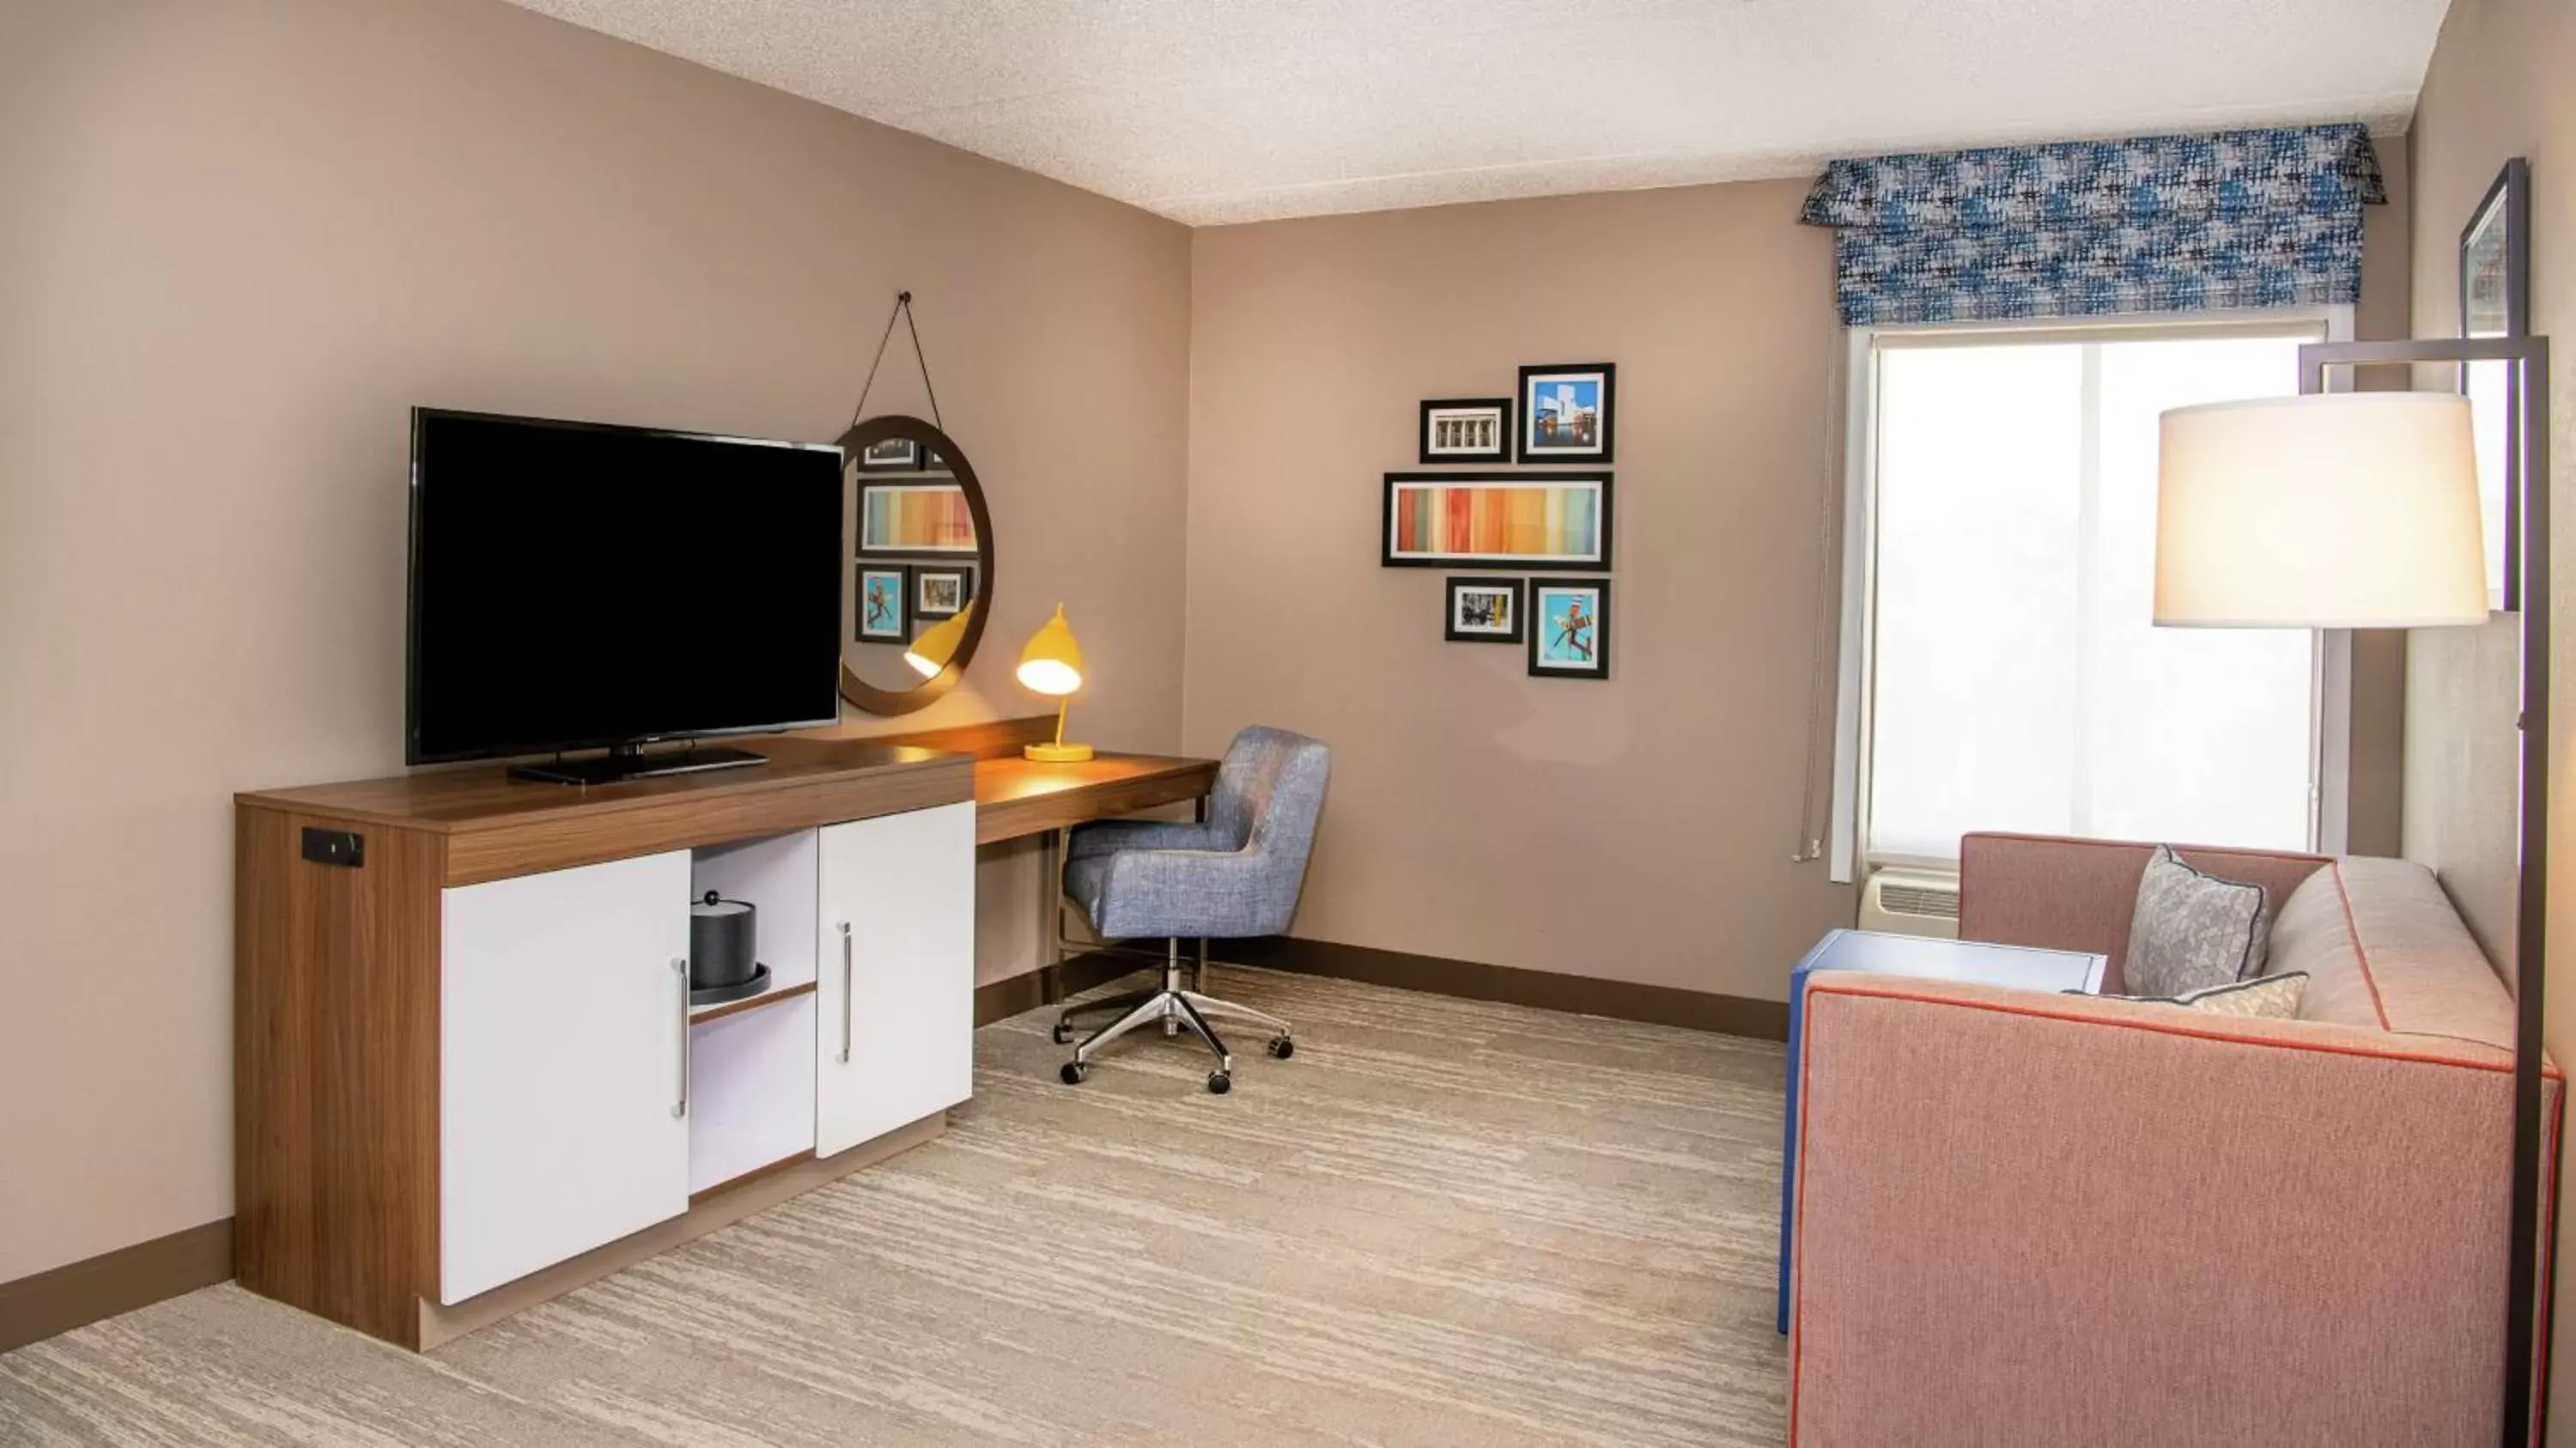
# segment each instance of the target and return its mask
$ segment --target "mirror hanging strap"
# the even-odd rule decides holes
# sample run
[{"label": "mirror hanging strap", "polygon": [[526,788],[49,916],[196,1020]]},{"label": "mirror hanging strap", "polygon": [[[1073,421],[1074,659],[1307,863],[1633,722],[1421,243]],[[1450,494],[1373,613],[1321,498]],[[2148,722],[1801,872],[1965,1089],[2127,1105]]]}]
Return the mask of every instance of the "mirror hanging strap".
[{"label": "mirror hanging strap", "polygon": [[855,427],[864,417],[864,406],[891,338],[893,327],[898,319],[903,321],[910,335],[935,425],[944,433],[945,429],[927,363],[920,341],[912,307],[912,294],[907,289],[898,294],[853,412],[850,426]]}]

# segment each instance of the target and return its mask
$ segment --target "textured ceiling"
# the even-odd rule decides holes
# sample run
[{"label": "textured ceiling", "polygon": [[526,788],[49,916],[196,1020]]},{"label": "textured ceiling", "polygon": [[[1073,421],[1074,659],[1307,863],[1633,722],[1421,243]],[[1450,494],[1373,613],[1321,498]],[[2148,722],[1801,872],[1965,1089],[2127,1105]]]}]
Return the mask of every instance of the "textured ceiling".
[{"label": "textured ceiling", "polygon": [[1807,174],[1834,155],[2259,124],[2361,119],[2386,132],[2408,121],[2447,0],[514,0],[519,4],[1199,225],[1531,195]]}]

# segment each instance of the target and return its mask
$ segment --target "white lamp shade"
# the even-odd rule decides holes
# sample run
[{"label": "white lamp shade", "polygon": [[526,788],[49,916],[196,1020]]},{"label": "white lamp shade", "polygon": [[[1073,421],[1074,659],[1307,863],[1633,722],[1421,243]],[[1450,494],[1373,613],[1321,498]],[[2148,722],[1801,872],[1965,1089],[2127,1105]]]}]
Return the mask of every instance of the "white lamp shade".
[{"label": "white lamp shade", "polygon": [[2469,399],[2438,393],[2380,392],[2308,395],[2187,407],[2161,417],[2155,623],[2212,627],[2398,628],[2483,623],[2487,617],[2482,524]]}]

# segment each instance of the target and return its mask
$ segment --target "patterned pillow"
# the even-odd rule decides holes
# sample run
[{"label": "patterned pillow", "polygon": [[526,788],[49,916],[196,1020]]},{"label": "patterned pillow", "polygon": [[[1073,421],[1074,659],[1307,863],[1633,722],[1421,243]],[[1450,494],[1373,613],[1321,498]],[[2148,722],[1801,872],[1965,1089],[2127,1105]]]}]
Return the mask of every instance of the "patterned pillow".
[{"label": "patterned pillow", "polygon": [[2141,878],[2124,970],[2127,990],[2140,997],[2174,999],[2215,986],[2248,980],[2261,975],[2267,958],[2271,905],[2263,886],[2209,876],[2179,859],[2169,845],[2158,845]]},{"label": "patterned pillow", "polygon": [[2177,997],[2106,996],[2099,998],[2128,1000],[2172,1005],[2213,1015],[2252,1018],[2296,1019],[2308,978],[2307,973],[2293,971],[2209,987]]}]

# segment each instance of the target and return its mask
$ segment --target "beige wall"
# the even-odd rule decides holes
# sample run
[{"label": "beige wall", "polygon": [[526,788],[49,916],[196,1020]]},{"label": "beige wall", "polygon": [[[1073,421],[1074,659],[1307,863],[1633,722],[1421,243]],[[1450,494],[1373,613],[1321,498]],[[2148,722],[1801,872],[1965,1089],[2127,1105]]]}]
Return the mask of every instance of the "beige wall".
[{"label": "beige wall", "polygon": [[[1335,785],[1296,933],[1327,940],[1774,1000],[1785,998],[1787,970],[1824,928],[1853,921],[1854,897],[1814,863],[1794,863],[1813,742],[1808,689],[1820,602],[1838,587],[1818,549],[1819,505],[1840,506],[1842,333],[1833,316],[1831,233],[1795,222],[1805,183],[1774,182],[1546,199],[1199,230],[1194,253],[1186,743],[1204,751],[1256,720],[1307,730],[1335,744]],[[1618,363],[1612,681],[1530,680],[1519,650],[1442,642],[1443,572],[1378,566],[1379,474],[1413,465],[1419,399],[1510,393],[1518,364],[1589,360]],[[2358,849],[2396,847],[2403,641],[2363,636],[2356,652],[2352,830]],[[2360,333],[2402,332],[2407,282],[2403,146],[2385,146],[2395,205],[2371,212]]]},{"label": "beige wall", "polygon": [[[948,423],[986,479],[996,520],[999,598],[987,655],[958,694],[907,726],[1031,710],[1008,676],[1015,645],[1065,599],[1104,687],[1084,701],[1087,735],[1133,748],[1177,745],[1189,239],[1177,224],[490,0],[17,0],[0,8],[0,828],[0,981],[0,1281],[230,1214],[230,791],[385,772],[402,764],[406,408],[421,403],[829,440],[843,425],[895,290],[913,289]],[[1036,915],[1025,859],[987,867],[987,974],[1023,966]],[[920,387],[897,358],[880,402],[918,411]]]},{"label": "beige wall", "polygon": [[[1839,497],[1839,419],[1832,407],[1843,342],[1831,305],[1831,234],[1794,224],[1804,184],[1779,182],[1584,196],[1207,229],[1195,234],[1185,743],[1205,751],[1253,721],[1309,731],[1335,746],[1331,801],[1295,930],[1314,939],[1779,1000],[1789,966],[1824,928],[1853,919],[1852,892],[1790,857],[1799,844],[1823,501]],[[1617,362],[1611,681],[1531,680],[1520,649],[1442,642],[1443,571],[1379,567],[1380,474],[1414,466],[1419,399],[1511,393],[1520,363]]]},{"label": "beige wall", "polygon": [[[2576,343],[2576,85],[2576,8],[2561,0],[2454,0],[2428,72],[2413,132],[2416,190],[2414,321],[2418,336],[2455,336],[2458,325],[2456,263],[2459,232],[2505,160],[2520,154],[2533,163],[2533,324],[2564,348]],[[2492,956],[2510,962],[2517,792],[2516,635],[2511,620],[2499,619],[2481,630],[2419,630],[2410,646],[2406,839],[2408,854],[2435,866]],[[2548,771],[2552,809],[2548,897],[2552,936],[2546,972],[2546,1040],[2559,1061],[2576,1054],[2576,812],[2564,787],[2576,694],[2576,645],[2562,623],[2552,651],[2550,708],[2556,724]],[[2576,473],[2576,378],[2563,351],[2552,371],[2554,618],[2576,618],[2576,514],[2571,514],[2569,483]],[[2563,1231],[2557,1275],[2551,1444],[2576,1444],[2576,1291]]]}]

